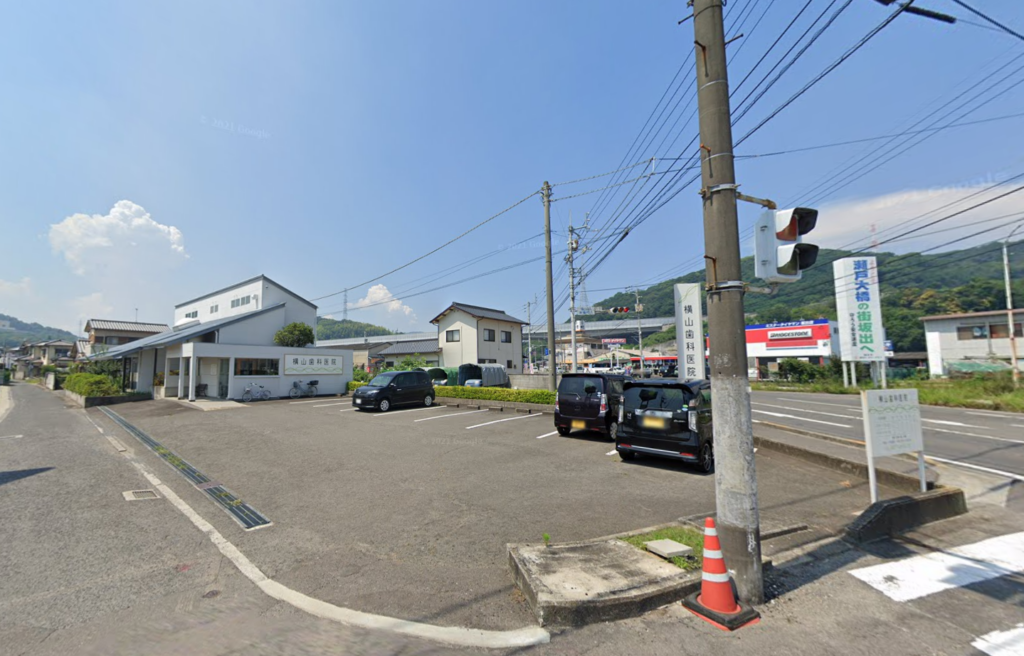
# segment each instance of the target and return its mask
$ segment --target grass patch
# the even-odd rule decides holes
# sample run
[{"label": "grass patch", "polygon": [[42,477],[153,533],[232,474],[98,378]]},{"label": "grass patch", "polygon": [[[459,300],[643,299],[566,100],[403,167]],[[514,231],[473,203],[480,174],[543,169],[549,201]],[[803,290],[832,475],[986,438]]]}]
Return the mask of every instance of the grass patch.
[{"label": "grass patch", "polygon": [[668,560],[675,565],[687,571],[700,570],[703,562],[703,533],[697,529],[681,526],[674,526],[634,536],[626,537],[620,539],[642,550],[647,551],[644,543],[661,539],[670,539],[693,548],[693,556],[689,558],[677,557]]}]

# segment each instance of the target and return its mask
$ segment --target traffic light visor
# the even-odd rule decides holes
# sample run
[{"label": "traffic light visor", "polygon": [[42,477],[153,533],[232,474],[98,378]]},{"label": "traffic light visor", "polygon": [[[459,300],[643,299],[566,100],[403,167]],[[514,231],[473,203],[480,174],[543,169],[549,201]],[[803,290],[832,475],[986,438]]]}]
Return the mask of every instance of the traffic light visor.
[{"label": "traffic light visor", "polygon": [[816,209],[804,208],[796,208],[789,210],[784,210],[776,213],[776,235],[779,240],[794,241],[801,235],[811,232],[815,227],[818,213]]}]

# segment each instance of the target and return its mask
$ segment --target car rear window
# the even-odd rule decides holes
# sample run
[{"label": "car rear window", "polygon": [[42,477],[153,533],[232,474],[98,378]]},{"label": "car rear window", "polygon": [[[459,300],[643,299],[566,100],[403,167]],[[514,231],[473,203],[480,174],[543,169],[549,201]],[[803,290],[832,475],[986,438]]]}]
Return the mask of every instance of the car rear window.
[{"label": "car rear window", "polygon": [[569,376],[563,377],[559,385],[558,392],[561,395],[573,395],[586,396],[585,388],[591,385],[595,387],[597,393],[603,393],[603,379],[596,376]]},{"label": "car rear window", "polygon": [[[624,402],[627,412],[639,409],[646,410],[680,411],[687,407],[688,402],[693,396],[691,392],[676,388],[652,387],[631,387],[624,392]],[[649,390],[656,395],[649,400],[641,400],[641,390]]]}]

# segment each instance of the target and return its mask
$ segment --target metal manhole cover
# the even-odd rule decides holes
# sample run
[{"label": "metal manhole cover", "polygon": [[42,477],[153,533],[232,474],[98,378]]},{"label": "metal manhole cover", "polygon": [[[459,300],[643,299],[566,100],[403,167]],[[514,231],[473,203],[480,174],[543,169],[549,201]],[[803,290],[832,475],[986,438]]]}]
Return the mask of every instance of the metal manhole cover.
[{"label": "metal manhole cover", "polygon": [[123,492],[123,495],[126,501],[141,500],[148,500],[161,498],[155,491],[146,489],[148,490],[136,490]]}]

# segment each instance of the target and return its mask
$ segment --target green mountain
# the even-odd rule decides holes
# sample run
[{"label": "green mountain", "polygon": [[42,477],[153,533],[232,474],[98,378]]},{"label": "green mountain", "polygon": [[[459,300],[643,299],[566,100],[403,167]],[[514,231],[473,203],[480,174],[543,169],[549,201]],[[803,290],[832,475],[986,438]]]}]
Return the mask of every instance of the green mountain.
[{"label": "green mountain", "polygon": [[399,334],[386,328],[372,324],[349,320],[337,320],[318,316],[317,323],[317,338],[322,340],[331,339],[342,339],[360,337]]},{"label": "green mountain", "polygon": [[78,339],[74,334],[64,330],[35,323],[24,322],[12,316],[0,314],[0,321],[6,321],[10,323],[10,329],[0,329],[0,347],[8,348],[17,346],[26,341],[33,342],[60,339],[71,341]]},{"label": "green mountain", "polygon": [[[933,254],[910,253],[906,254],[874,253],[878,260],[884,319],[888,338],[892,340],[897,351],[925,351],[924,332],[919,318],[925,315],[1006,309],[1001,244],[995,242],[966,249]],[[745,308],[749,323],[760,323],[836,317],[835,296],[832,262],[855,254],[848,251],[821,249],[816,265],[805,272],[799,282],[780,285],[775,294],[746,293]],[[640,292],[644,316],[674,316],[673,285],[677,283],[705,283],[705,271],[701,270],[655,284]],[[1024,305],[1024,258],[1018,257],[1011,262],[1011,274],[1014,280],[1015,307]],[[632,306],[636,300],[632,293],[621,292],[595,304],[601,307]],[[753,257],[745,257],[741,263],[743,279],[755,286],[766,286],[763,282],[755,279]],[[577,318],[593,321],[622,319],[619,315],[604,313]]]}]

